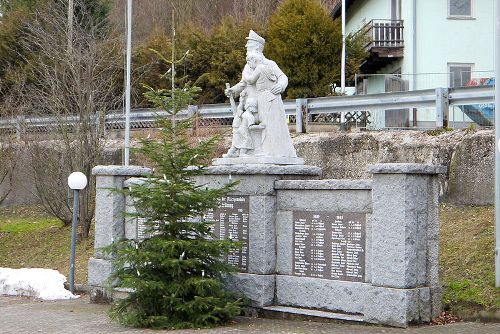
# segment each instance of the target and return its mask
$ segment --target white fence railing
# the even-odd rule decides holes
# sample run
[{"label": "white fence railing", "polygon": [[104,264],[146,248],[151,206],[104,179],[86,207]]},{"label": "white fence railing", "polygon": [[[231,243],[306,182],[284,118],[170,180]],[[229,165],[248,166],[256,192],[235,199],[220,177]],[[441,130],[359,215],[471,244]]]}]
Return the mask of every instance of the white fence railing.
[{"label": "white fence railing", "polygon": [[[476,86],[474,87],[448,88],[442,88],[402,92],[347,96],[337,96],[291,100],[285,100],[284,103],[286,115],[295,117],[297,132],[305,132],[304,121],[313,115],[324,114],[334,114],[341,115],[346,113],[367,112],[378,112],[390,109],[413,108],[435,108],[435,123],[432,128],[442,128],[445,124],[450,106],[482,104],[494,103],[494,86]],[[61,124],[61,121],[69,126],[79,121],[79,116],[71,116],[63,118],[49,117],[25,117],[19,116],[15,118],[0,118],[0,131],[8,131],[20,135],[21,131],[40,132],[50,132],[53,127]],[[211,105],[191,106],[179,114],[180,118],[197,113],[204,119],[229,119],[233,117],[232,111],[229,104],[213,104]],[[151,128],[155,126],[156,117],[168,117],[168,112],[151,109],[136,109],[131,111],[130,122],[132,129]],[[124,114],[120,112],[111,112],[106,115],[105,121],[106,129],[123,129],[125,124]],[[98,124],[98,115],[94,121]]]}]

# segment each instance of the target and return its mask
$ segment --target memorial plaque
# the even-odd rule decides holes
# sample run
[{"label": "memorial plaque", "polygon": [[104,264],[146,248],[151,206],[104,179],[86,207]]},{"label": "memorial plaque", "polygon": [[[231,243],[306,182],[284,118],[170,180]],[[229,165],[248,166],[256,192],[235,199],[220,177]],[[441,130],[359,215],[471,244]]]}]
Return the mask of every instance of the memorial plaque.
[{"label": "memorial plaque", "polygon": [[363,282],[365,274],[365,266],[366,214],[356,213],[316,212],[302,211],[293,211],[293,249],[292,274],[296,276]]},{"label": "memorial plaque", "polygon": [[145,223],[146,219],[138,217],[136,221],[137,233],[136,231],[137,239],[139,240],[143,240],[146,238],[146,234],[145,229],[146,231],[146,225]]},{"label": "memorial plaque", "polygon": [[237,267],[245,273],[248,269],[248,256],[249,230],[248,226],[249,218],[249,196],[227,196],[222,198],[218,208],[214,210],[209,210],[205,216],[205,220],[214,222],[214,234],[217,239],[229,239],[234,241],[238,241],[242,244],[242,248],[236,251],[230,252],[227,257],[227,262]]},{"label": "memorial plaque", "polygon": [[159,228],[159,224],[154,224],[152,227],[148,228],[146,224],[147,218],[137,217],[136,220],[136,229],[137,240],[140,241],[151,237],[158,234]]}]

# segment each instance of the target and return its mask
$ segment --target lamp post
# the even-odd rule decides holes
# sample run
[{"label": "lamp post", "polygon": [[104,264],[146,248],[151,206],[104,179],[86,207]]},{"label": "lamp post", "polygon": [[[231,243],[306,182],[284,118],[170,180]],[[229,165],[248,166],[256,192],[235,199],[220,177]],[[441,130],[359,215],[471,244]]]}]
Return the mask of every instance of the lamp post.
[{"label": "lamp post", "polygon": [[70,262],[70,270],[69,279],[70,289],[71,293],[74,293],[74,275],[75,253],[76,236],[77,226],[77,222],[79,207],[79,191],[85,188],[87,184],[87,178],[84,173],[78,172],[74,172],[69,175],[68,180],[68,185],[73,191],[73,206],[72,229],[71,245]]}]

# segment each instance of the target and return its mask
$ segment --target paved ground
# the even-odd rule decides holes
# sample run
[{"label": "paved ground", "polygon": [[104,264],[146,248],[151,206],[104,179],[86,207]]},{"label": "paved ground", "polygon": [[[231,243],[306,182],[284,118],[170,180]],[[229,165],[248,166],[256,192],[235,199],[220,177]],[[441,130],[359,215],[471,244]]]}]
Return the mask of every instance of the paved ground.
[{"label": "paved ground", "polygon": [[[52,334],[67,333],[90,333],[94,334],[107,333],[164,333],[168,331],[141,330],[125,328],[110,322],[106,314],[107,306],[90,304],[87,298],[68,301],[38,301],[30,299],[17,297],[0,297],[0,334],[16,333],[48,333]],[[402,329],[354,324],[322,323],[299,321],[246,318],[237,318],[235,323],[227,327],[205,330],[177,330],[174,334],[232,334],[247,333],[270,334],[327,334],[375,334],[381,333],[396,334],[400,333],[421,334],[449,333],[458,334],[496,334],[500,333],[500,324],[460,323],[441,326],[425,326]]]}]

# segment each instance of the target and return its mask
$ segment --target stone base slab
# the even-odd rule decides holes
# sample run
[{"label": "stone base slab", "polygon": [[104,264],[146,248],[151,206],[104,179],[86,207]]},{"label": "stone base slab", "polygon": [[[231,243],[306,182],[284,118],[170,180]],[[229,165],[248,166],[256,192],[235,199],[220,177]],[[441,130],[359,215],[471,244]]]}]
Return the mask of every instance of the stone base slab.
[{"label": "stone base slab", "polygon": [[277,305],[320,310],[337,313],[341,313],[343,319],[347,316],[353,316],[362,321],[400,327],[407,327],[410,322],[427,322],[431,320],[430,299],[430,289],[426,287],[411,289],[398,289],[375,286],[365,283],[340,281],[301,277],[277,275],[276,279]]},{"label": "stone base slab", "polygon": [[340,313],[328,312],[310,309],[297,308],[284,306],[269,306],[261,308],[266,311],[297,315],[302,316],[318,318],[334,319],[339,320],[361,322],[364,320],[362,316],[344,314]]},{"label": "stone base slab", "polygon": [[275,275],[260,275],[254,274],[241,273],[228,276],[224,279],[224,284],[227,289],[236,293],[240,293],[247,297],[251,301],[251,306],[258,307],[262,307],[271,305],[274,303],[275,289]]},{"label": "stone base slab", "polygon": [[255,163],[253,164],[242,164],[220,165],[213,165],[208,167],[205,175],[228,175],[232,174],[237,175],[262,175],[271,176],[276,175],[283,176],[283,179],[290,179],[290,176],[298,177],[307,179],[312,177],[315,179],[321,176],[321,170],[319,167],[301,164],[297,165],[260,164]]}]

